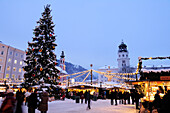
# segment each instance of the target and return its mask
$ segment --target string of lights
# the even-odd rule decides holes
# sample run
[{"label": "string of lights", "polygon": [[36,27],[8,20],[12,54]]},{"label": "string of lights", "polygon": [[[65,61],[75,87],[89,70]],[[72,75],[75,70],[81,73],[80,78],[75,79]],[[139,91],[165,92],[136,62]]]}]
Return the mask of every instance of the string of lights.
[{"label": "string of lights", "polygon": [[[87,73],[88,72],[90,71],[83,71],[85,72],[75,77],[69,79],[74,79],[83,75]],[[66,81],[65,79],[63,82]]]},{"label": "string of lights", "polygon": [[60,78],[69,76],[73,75],[77,75],[85,72],[89,72],[91,70],[88,70],[80,72],[77,73],[69,74],[61,76],[59,77],[62,77]]},{"label": "string of lights", "polygon": [[84,82],[86,80],[90,73],[90,70],[89,72],[82,82]]}]

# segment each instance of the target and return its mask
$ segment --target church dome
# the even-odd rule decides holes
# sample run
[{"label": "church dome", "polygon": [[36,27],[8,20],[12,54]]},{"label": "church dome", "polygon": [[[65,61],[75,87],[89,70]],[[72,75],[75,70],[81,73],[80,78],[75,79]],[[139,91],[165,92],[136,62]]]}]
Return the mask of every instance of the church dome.
[{"label": "church dome", "polygon": [[122,43],[118,46],[119,48],[118,52],[127,52],[127,46],[128,45],[124,44],[123,40]]}]

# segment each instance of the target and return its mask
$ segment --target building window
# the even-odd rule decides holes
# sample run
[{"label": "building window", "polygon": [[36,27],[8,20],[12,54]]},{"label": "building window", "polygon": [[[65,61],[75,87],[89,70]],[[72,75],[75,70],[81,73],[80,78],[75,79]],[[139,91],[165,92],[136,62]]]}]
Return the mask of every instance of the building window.
[{"label": "building window", "polygon": [[9,57],[8,62],[11,62],[11,58],[10,59]]},{"label": "building window", "polygon": [[121,55],[118,56],[121,57]]},{"label": "building window", "polygon": [[22,65],[22,61],[20,61],[20,65]]},{"label": "building window", "polygon": [[4,53],[4,51],[1,51],[1,55],[5,54]]},{"label": "building window", "polygon": [[16,56],[18,56],[18,53],[16,53]]},{"label": "building window", "polygon": [[23,55],[21,55],[21,58],[23,58]]},{"label": "building window", "polygon": [[10,55],[12,55],[12,51],[11,50]]},{"label": "building window", "polygon": [[128,55],[125,56],[128,57]]},{"label": "building window", "polygon": [[125,60],[123,60],[122,63],[125,63]]},{"label": "building window", "polygon": [[5,46],[2,46],[2,48],[5,48]]},{"label": "building window", "polygon": [[16,67],[13,67],[13,71],[16,71]]},{"label": "building window", "polygon": [[15,78],[15,76],[16,75],[12,74],[12,78]]},{"label": "building window", "polygon": [[124,54],[121,56],[124,57]]},{"label": "building window", "polygon": [[17,64],[17,60],[14,60],[14,63]]},{"label": "building window", "polygon": [[1,70],[1,65],[0,67],[0,72]]},{"label": "building window", "polygon": [[21,70],[23,69],[19,68],[19,72],[21,72]]},{"label": "building window", "polygon": [[7,68],[8,72],[10,70],[10,66],[8,66]]},{"label": "building window", "polygon": [[9,78],[9,74],[6,74],[6,78]]}]

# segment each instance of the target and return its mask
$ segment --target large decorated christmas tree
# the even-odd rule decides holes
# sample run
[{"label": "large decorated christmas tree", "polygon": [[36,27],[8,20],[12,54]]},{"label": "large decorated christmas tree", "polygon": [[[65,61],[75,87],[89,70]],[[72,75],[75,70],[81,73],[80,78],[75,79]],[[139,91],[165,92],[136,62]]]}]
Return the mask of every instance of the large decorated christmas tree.
[{"label": "large decorated christmas tree", "polygon": [[54,51],[57,44],[55,44],[55,40],[54,29],[54,23],[52,22],[52,18],[51,14],[50,5],[46,5],[44,9],[45,9],[43,13],[42,14],[42,18],[39,19],[39,21],[37,21],[37,25],[33,31],[34,36],[33,37],[32,42],[28,42],[28,47],[26,51],[26,59],[24,62],[27,64],[22,68],[25,70],[24,77],[25,79],[23,84],[25,88],[29,88],[31,86],[38,85],[42,82],[45,84],[57,85],[58,74],[59,72],[56,67],[57,63],[56,55],[55,55]]}]

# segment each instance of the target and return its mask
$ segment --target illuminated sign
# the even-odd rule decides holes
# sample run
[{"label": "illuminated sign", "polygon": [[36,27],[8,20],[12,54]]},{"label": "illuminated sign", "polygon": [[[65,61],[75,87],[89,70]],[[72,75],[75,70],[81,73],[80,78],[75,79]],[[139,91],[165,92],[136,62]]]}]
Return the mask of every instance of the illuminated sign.
[{"label": "illuminated sign", "polygon": [[160,76],[160,80],[170,80],[170,76]]}]

